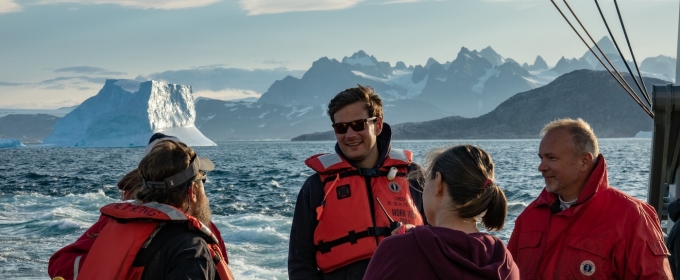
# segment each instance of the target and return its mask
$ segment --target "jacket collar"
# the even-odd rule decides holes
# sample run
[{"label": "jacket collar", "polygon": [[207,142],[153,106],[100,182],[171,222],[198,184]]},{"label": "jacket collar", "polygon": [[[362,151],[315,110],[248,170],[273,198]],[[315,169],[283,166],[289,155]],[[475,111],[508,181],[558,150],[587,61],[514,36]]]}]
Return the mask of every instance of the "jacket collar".
[{"label": "jacket collar", "polygon": [[[375,167],[382,166],[387,156],[391,150],[391,127],[387,123],[383,122],[383,127],[381,133],[377,137],[376,143],[378,150],[379,155],[378,160]],[[356,167],[355,163],[349,160],[344,154],[340,148],[338,143],[336,142],[335,148],[335,152],[340,155],[346,160],[352,164],[352,166]]]},{"label": "jacket collar", "polygon": [[[609,188],[607,171],[606,168],[606,162],[604,156],[600,154],[595,167],[588,179],[583,189],[582,189],[574,206],[584,203],[599,192],[598,191]],[[550,207],[558,198],[556,194],[549,192],[544,188],[536,201],[535,207]]]}]

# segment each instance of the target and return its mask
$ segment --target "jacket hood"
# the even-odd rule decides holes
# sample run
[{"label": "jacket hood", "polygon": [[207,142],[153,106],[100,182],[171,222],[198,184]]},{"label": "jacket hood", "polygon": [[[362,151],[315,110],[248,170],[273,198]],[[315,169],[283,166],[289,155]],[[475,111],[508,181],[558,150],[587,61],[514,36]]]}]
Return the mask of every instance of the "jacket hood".
[{"label": "jacket hood", "polygon": [[[384,161],[391,150],[391,127],[387,123],[383,122],[383,128],[381,132],[377,137],[376,142],[379,154],[378,159],[376,166],[381,166]],[[343,158],[348,159],[344,154],[340,148],[338,143],[336,142],[335,148],[335,152],[343,157]],[[351,161],[347,160],[353,165],[355,164]]]},{"label": "jacket hood", "polygon": [[676,199],[676,200],[670,203],[668,207],[668,214],[672,221],[675,222],[680,218],[680,199]]},{"label": "jacket hood", "polygon": [[461,275],[461,271],[466,271],[470,275],[478,275],[480,279],[507,279],[511,274],[511,270],[514,265],[514,261],[502,242],[498,239],[485,233],[477,233],[469,234],[459,231],[441,227],[422,226],[416,227],[412,230],[418,245],[424,255],[441,280],[456,275]]}]

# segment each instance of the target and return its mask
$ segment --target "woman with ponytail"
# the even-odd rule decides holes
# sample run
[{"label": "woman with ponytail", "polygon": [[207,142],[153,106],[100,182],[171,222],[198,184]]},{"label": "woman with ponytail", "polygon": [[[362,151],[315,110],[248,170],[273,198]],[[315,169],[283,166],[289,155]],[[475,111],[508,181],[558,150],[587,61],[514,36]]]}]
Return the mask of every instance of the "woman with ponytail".
[{"label": "woman with ponytail", "polygon": [[519,271],[510,254],[501,240],[486,233],[479,232],[478,223],[488,230],[500,230],[504,225],[507,214],[507,202],[503,192],[494,181],[494,165],[492,159],[483,149],[470,145],[461,145],[445,149],[437,149],[429,152],[426,157],[427,166],[423,191],[423,202],[426,218],[430,225],[414,227],[405,234],[394,235],[382,241],[371,260],[364,279],[519,279]]}]

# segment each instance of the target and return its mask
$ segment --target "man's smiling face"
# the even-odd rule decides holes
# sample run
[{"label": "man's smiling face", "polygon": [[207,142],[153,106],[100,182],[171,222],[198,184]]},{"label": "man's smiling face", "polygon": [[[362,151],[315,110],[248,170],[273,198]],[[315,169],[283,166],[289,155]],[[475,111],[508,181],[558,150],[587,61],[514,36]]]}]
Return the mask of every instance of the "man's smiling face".
[{"label": "man's smiling face", "polygon": [[[355,164],[361,167],[370,168],[374,167],[378,157],[377,143],[377,135],[379,135],[382,129],[382,118],[377,118],[376,120],[367,122],[364,130],[356,131],[349,126],[346,133],[342,134],[335,133],[336,138],[339,146],[344,155]],[[334,119],[335,123],[342,123],[366,119],[370,118],[365,102],[356,102],[339,109],[334,115]]]}]

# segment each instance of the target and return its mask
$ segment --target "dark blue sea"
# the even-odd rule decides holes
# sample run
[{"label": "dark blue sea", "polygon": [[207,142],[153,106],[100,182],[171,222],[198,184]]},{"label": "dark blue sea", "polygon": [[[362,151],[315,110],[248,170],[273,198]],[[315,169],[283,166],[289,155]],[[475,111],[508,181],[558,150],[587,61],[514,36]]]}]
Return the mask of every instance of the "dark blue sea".
[{"label": "dark blue sea", "polygon": [[[3,279],[47,279],[47,261],[55,251],[77,239],[99,216],[98,209],[105,204],[118,201],[122,195],[115,185],[124,174],[135,168],[143,153],[143,148],[61,148],[25,147],[0,149],[0,273]],[[287,279],[286,264],[290,226],[297,194],[304,180],[314,173],[303,164],[306,158],[314,154],[333,151],[334,142],[219,142],[217,147],[196,147],[197,154],[212,158],[217,170],[209,173],[206,189],[213,213],[213,220],[220,229],[227,245],[231,267],[237,279]],[[490,140],[470,141],[447,140],[443,141],[395,141],[393,147],[413,150],[417,163],[422,163],[423,155],[432,148],[466,143],[478,145],[490,153],[496,164],[496,181],[505,192],[510,204],[509,216],[505,228],[499,232],[492,233],[507,242],[518,214],[536,197],[543,187],[543,180],[537,169],[539,162],[537,155],[539,140]],[[649,171],[651,139],[601,139],[600,144],[602,153],[607,159],[611,184],[636,198],[646,200]]]}]

